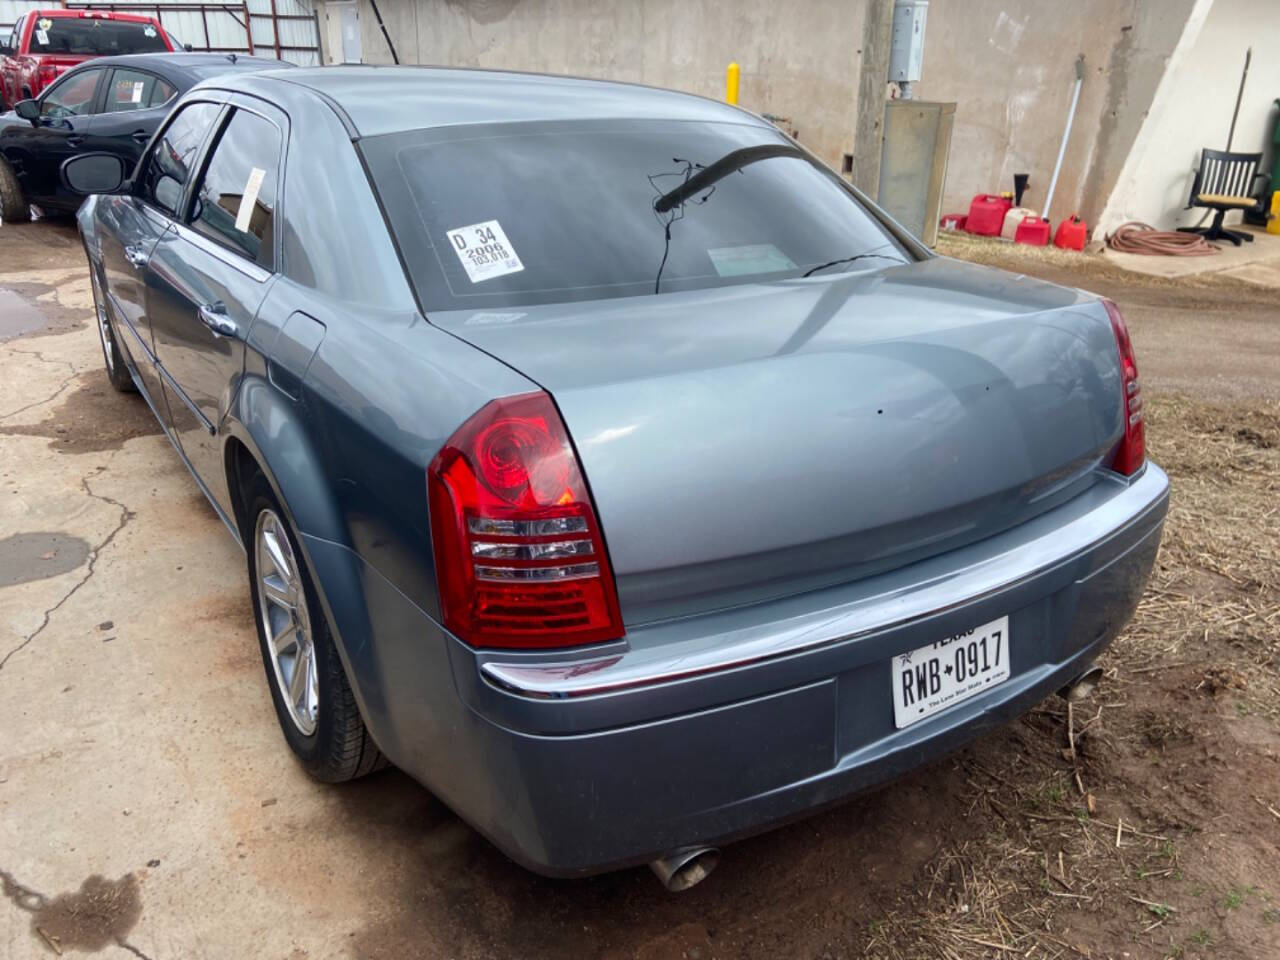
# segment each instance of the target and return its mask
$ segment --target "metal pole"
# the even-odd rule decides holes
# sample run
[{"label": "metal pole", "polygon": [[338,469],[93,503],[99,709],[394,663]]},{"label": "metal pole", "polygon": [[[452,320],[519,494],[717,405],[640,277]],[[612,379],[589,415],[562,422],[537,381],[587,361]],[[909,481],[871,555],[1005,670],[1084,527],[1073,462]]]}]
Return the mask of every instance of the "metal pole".
[{"label": "metal pole", "polygon": [[371,7],[374,13],[382,33],[388,45],[394,63],[398,65],[400,61],[381,15],[376,0],[370,0]]},{"label": "metal pole", "polygon": [[270,11],[272,23],[273,39],[274,50],[276,59],[281,59],[281,46],[279,32],[279,22],[277,18],[277,9],[275,0],[270,0]]},{"label": "metal pole", "polygon": [[1073,122],[1084,74],[1084,55],[1080,54],[1075,63],[1076,79],[1066,125],[1051,180],[1042,215],[1047,219],[1049,215],[1051,203],[1055,190]]},{"label": "metal pole", "polygon": [[738,104],[739,92],[740,68],[738,62],[732,62],[727,66],[726,77],[726,88],[725,101],[729,104],[734,105]]},{"label": "metal pole", "polygon": [[1236,124],[1251,61],[1252,51],[1251,47],[1246,50],[1246,57],[1234,109],[1226,147],[1226,152],[1231,150]]}]

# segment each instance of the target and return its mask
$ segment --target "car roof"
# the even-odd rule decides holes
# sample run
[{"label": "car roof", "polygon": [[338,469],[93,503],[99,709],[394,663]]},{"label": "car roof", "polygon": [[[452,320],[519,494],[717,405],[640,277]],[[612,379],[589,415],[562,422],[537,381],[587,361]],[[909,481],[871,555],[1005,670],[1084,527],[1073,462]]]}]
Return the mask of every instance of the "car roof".
[{"label": "car roof", "polygon": [[45,10],[27,11],[37,18],[75,18],[121,20],[157,23],[154,15],[144,12],[130,12],[110,10],[91,10],[53,8]]},{"label": "car roof", "polygon": [[[236,56],[233,62],[226,54],[174,52],[157,52],[96,57],[76,66],[76,70],[107,66],[131,66],[167,74],[187,74],[191,68],[206,68],[210,66],[223,66],[229,71],[240,69],[280,70],[290,65],[274,59],[245,56]],[[202,78],[192,75],[190,79],[197,80]]]},{"label": "car roof", "polygon": [[763,120],[738,108],[699,96],[635,84],[542,74],[457,68],[357,65],[333,65],[254,75],[254,83],[280,81],[313,89],[338,110],[348,128],[361,137],[450,125],[529,121],[627,118],[716,121],[765,125]]}]

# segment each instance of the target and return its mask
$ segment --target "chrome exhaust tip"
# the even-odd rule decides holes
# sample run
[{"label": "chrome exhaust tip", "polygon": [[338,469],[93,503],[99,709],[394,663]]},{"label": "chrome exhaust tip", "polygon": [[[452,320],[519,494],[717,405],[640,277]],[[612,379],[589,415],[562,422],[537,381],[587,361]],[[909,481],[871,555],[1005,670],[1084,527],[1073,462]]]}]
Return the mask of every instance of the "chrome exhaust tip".
[{"label": "chrome exhaust tip", "polygon": [[1072,680],[1058,692],[1063,699],[1073,703],[1082,701],[1090,697],[1102,679],[1103,670],[1094,664]]},{"label": "chrome exhaust tip", "polygon": [[653,861],[649,865],[652,870],[667,891],[674,893],[686,891],[708,877],[718,864],[720,855],[717,849],[709,847],[686,847]]}]

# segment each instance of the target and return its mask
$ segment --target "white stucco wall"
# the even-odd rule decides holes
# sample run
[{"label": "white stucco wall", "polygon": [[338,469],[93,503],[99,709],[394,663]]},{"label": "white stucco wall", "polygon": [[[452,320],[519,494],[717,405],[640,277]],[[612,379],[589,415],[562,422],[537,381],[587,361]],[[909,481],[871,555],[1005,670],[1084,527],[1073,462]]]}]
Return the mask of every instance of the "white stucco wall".
[{"label": "white stucco wall", "polygon": [[[1164,230],[1200,221],[1204,210],[1184,211],[1201,148],[1225,149],[1247,47],[1254,49],[1232,146],[1234,152],[1264,152],[1264,164],[1270,161],[1269,146],[1276,118],[1275,98],[1280,96],[1280,7],[1277,0],[1198,0],[1179,47],[1174,51],[1151,108],[1093,235],[1097,238],[1125,221],[1138,220]],[[1227,221],[1238,220],[1240,214],[1231,214]]]}]

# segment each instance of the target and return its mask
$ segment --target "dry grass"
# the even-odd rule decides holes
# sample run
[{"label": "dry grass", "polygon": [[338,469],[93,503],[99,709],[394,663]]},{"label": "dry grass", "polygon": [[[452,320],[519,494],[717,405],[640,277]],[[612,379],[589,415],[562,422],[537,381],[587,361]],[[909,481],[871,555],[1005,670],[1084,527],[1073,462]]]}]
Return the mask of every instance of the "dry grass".
[{"label": "dry grass", "polygon": [[[1154,656],[1167,663],[1211,655],[1220,670],[1237,673],[1251,692],[1250,700],[1275,717],[1280,696],[1276,670],[1280,665],[1280,404],[1261,401],[1253,408],[1211,406],[1187,397],[1162,397],[1149,404],[1150,455],[1172,476],[1173,490],[1160,556],[1147,592],[1128,631],[1115,645],[1113,658],[1123,672],[1150,664]],[[1230,685],[1235,681],[1218,679],[1205,682]]]},{"label": "dry grass", "polygon": [[[1104,661],[1108,676],[1103,702],[1079,709],[1048,701],[1012,732],[1016,749],[965,754],[968,812],[992,824],[985,834],[941,851],[925,870],[922,886],[868,929],[864,953],[881,958],[1040,958],[1120,956],[1123,950],[1146,946],[1133,956],[1193,956],[1202,930],[1179,924],[1179,908],[1169,902],[1182,874],[1178,849],[1197,829],[1182,816],[1183,807],[1145,800],[1134,814],[1127,795],[1147,792],[1127,781],[1126,763],[1114,761],[1120,741],[1153,755],[1190,742],[1196,715],[1145,706],[1155,675],[1186,668],[1195,699],[1188,710],[1212,711],[1223,694],[1248,711],[1277,721],[1280,683],[1280,406],[1255,409],[1216,407],[1189,397],[1160,397],[1148,401],[1150,453],[1171,475],[1174,493],[1157,567],[1133,621]],[[1126,930],[1126,944],[1114,944],[1116,925]],[[991,769],[992,757],[1006,758],[1006,769]]]}]

